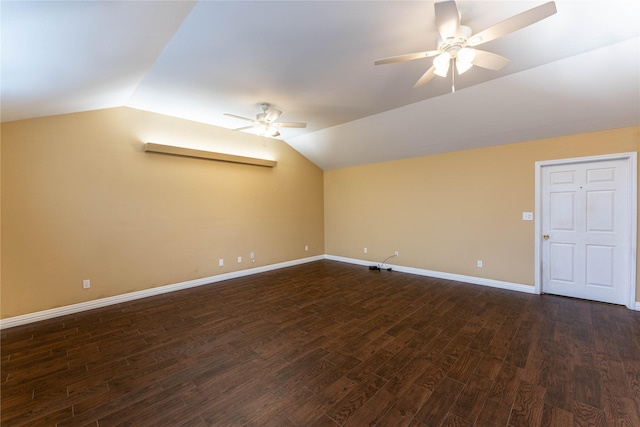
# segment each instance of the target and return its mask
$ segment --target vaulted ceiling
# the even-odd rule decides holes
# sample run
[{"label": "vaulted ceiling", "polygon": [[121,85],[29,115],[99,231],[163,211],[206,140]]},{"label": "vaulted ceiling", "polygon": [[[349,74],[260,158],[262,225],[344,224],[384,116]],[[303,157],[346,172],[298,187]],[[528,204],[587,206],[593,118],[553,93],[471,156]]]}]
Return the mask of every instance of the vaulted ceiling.
[{"label": "vaulted ceiling", "polygon": [[[437,77],[424,87],[413,88],[414,83],[431,65],[431,58],[374,67],[375,59],[436,48],[434,1],[85,1],[1,1],[1,110],[2,122],[119,106],[127,106],[233,129],[246,124],[223,113],[255,118],[259,103],[268,102],[284,112],[280,120],[309,123],[305,129],[283,129],[281,138],[323,169],[328,169],[640,124],[640,1],[558,0],[556,15],[484,45],[483,49],[508,57],[512,61],[499,72],[475,67],[455,79],[456,93],[451,93],[451,79]],[[462,23],[476,32],[545,2],[541,1],[459,1]]]}]

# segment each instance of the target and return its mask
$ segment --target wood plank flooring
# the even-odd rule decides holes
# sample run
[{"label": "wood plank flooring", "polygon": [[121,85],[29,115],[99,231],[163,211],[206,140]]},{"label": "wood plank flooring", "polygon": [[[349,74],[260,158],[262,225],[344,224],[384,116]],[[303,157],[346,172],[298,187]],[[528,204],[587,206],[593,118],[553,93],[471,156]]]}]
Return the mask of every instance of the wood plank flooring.
[{"label": "wood plank flooring", "polygon": [[329,261],[321,261],[3,330],[1,337],[1,426],[334,426],[640,426],[640,313],[618,306],[545,295],[539,296],[393,272],[369,270],[364,267]]}]

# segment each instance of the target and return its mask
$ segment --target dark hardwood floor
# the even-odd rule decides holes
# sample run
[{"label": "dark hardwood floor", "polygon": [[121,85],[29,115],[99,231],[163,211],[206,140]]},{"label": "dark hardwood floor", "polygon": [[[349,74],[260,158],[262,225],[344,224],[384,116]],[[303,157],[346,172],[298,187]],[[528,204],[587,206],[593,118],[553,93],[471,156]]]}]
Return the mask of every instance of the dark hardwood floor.
[{"label": "dark hardwood floor", "polygon": [[545,295],[533,295],[399,273],[370,271],[366,268],[326,260],[8,329],[2,331],[1,376],[1,426],[209,426],[213,425],[300,426],[640,426],[640,314],[623,307]]}]

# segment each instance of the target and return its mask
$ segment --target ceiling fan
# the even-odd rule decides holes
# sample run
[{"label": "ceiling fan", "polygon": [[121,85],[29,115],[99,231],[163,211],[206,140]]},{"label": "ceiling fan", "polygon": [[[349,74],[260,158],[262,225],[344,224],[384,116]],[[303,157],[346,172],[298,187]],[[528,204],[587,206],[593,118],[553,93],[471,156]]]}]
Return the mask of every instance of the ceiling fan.
[{"label": "ceiling fan", "polygon": [[[436,24],[439,35],[436,41],[437,46],[436,50],[412,53],[382,59],[375,61],[376,65],[407,61],[430,57],[435,57],[432,65],[415,84],[416,88],[425,85],[436,76],[446,77],[450,68],[455,64],[458,74],[462,74],[474,65],[479,67],[497,71],[509,63],[509,59],[487,51],[475,49],[479,45],[496,39],[533,24],[556,13],[556,7],[553,1],[541,5],[514,16],[496,24],[472,36],[471,28],[460,24],[461,16],[454,0],[435,3],[435,12]],[[452,72],[452,91],[455,91],[454,80],[455,72]]]},{"label": "ceiling fan", "polygon": [[238,131],[253,128],[257,128],[258,132],[261,136],[269,136],[274,137],[281,136],[277,128],[305,128],[307,123],[287,122],[276,122],[282,113],[282,112],[272,107],[267,103],[257,104],[262,111],[256,115],[256,119],[252,119],[232,114],[226,113],[224,115],[252,122],[250,125],[234,129],[233,130]]}]

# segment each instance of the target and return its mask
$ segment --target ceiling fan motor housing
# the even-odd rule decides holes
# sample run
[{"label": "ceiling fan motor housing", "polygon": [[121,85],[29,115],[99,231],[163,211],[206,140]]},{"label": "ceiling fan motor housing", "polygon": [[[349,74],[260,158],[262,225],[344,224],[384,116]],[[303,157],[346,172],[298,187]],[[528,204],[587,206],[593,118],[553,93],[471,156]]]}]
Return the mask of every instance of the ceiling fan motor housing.
[{"label": "ceiling fan motor housing", "polygon": [[455,36],[450,37],[445,40],[443,40],[439,35],[436,40],[436,43],[440,52],[446,52],[450,54],[452,58],[456,57],[458,51],[467,46],[468,40],[471,36],[472,32],[471,28],[467,26],[460,26],[459,36],[455,37]]}]

